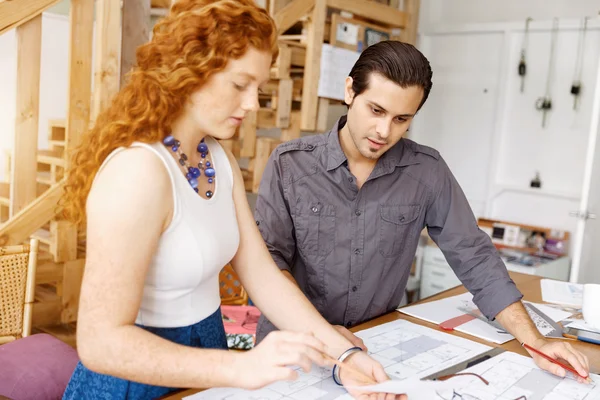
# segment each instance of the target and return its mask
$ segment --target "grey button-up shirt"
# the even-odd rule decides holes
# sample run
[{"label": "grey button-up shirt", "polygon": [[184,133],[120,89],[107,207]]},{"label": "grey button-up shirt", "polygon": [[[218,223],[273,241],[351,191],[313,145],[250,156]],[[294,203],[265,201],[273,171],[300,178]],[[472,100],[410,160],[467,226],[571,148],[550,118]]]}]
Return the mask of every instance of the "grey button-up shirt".
[{"label": "grey button-up shirt", "polygon": [[[340,145],[338,133],[347,120],[343,116],[329,133],[305,137],[282,144],[271,155],[262,179],[255,212],[256,223],[276,264],[293,275],[303,292],[329,323],[350,327],[393,310],[401,303],[422,228],[427,227],[430,236],[440,248],[459,279],[474,296],[474,302],[488,318],[493,318],[502,310],[522,297],[488,236],[480,230],[464,194],[447,165],[437,151],[403,138],[379,159],[372,173],[359,190]],[[257,330],[258,341],[276,327],[262,317]]]}]

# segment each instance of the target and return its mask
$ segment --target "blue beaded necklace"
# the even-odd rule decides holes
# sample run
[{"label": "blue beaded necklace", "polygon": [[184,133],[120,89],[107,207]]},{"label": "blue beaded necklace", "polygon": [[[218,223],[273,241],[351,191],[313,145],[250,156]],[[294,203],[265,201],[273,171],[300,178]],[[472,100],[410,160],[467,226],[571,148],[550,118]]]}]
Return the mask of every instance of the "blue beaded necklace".
[{"label": "blue beaded necklace", "polygon": [[[202,171],[204,171],[204,175],[208,178],[207,180],[209,184],[213,184],[214,182],[216,172],[210,161],[204,160],[208,153],[208,147],[203,138],[196,148],[203,160],[198,163],[198,167],[191,166],[188,160],[188,156],[180,150],[180,140],[175,139],[171,134],[163,139],[163,143],[166,147],[170,147],[172,151],[178,155],[178,163],[187,170],[186,177],[193,189],[198,193],[198,178],[202,175]],[[205,194],[207,198],[211,198],[214,193],[209,189]]]}]

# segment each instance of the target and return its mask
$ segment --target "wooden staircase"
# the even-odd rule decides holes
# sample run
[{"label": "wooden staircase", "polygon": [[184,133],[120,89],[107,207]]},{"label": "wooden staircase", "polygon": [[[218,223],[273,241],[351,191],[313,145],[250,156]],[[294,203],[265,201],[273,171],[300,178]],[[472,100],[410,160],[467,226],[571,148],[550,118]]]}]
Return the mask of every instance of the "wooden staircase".
[{"label": "wooden staircase", "polygon": [[[85,260],[85,236],[78,234],[77,228],[68,222],[55,217],[41,226],[30,236],[39,240],[38,264],[36,278],[35,302],[33,309],[33,325],[34,331],[49,333],[75,347],[75,326],[81,282]],[[38,198],[63,179],[67,160],[65,150],[66,129],[64,120],[50,120],[48,134],[49,149],[37,150],[37,194]],[[0,183],[0,210],[3,218],[0,224],[8,220],[10,201],[10,182]]]}]

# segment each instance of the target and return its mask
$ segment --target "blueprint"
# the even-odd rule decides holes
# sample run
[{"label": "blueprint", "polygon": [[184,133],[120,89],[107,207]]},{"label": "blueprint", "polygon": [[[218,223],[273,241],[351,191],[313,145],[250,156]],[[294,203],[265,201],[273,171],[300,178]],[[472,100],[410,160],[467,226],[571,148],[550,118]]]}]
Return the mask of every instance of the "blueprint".
[{"label": "blueprint", "polygon": [[510,352],[504,352],[462,372],[475,372],[490,382],[486,385],[476,377],[469,377],[470,382],[461,381],[457,387],[438,392],[437,400],[452,399],[453,391],[467,398],[482,400],[513,400],[523,396],[528,400],[600,400],[600,375],[589,374],[594,383],[588,384],[578,383],[570,373],[564,378],[560,378],[538,368],[531,358],[523,356]]},{"label": "blueprint", "polygon": [[[402,320],[398,320],[359,332],[356,335],[362,338],[372,357],[376,359],[382,364],[390,378],[394,380],[418,379],[435,373],[489,351],[490,347],[466,339],[441,332]],[[259,390],[252,391],[230,388],[213,388],[185,398],[189,400],[212,399],[243,400],[299,399],[306,400],[337,400],[352,399],[345,389],[336,385],[331,379],[331,369],[314,366],[308,374],[297,368],[299,378],[292,382],[277,382]]]}]

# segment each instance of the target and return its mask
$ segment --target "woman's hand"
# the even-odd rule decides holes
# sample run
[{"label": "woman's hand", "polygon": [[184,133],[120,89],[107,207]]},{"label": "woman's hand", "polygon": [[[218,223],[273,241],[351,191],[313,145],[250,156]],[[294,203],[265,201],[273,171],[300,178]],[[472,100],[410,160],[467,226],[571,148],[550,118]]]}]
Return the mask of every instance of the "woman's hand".
[{"label": "woman's hand", "polygon": [[236,387],[253,390],[263,387],[276,381],[285,380],[291,381],[297,379],[297,372],[290,367],[300,366],[305,372],[309,372],[313,363],[320,366],[329,365],[324,359],[325,345],[312,334],[282,331],[274,331],[269,334],[260,344],[250,351],[240,354],[233,369],[234,373],[232,381]]},{"label": "woman's hand", "polygon": [[[372,358],[365,352],[361,351],[357,351],[343,362],[350,364],[355,369],[360,371],[373,380],[378,383],[390,380],[381,364]],[[354,374],[344,371],[343,366],[340,371],[340,376],[343,386],[353,387],[347,391],[354,397],[363,400],[407,400],[407,395],[400,395],[381,393],[365,393],[354,387],[368,385],[371,383],[362,380]]]}]

